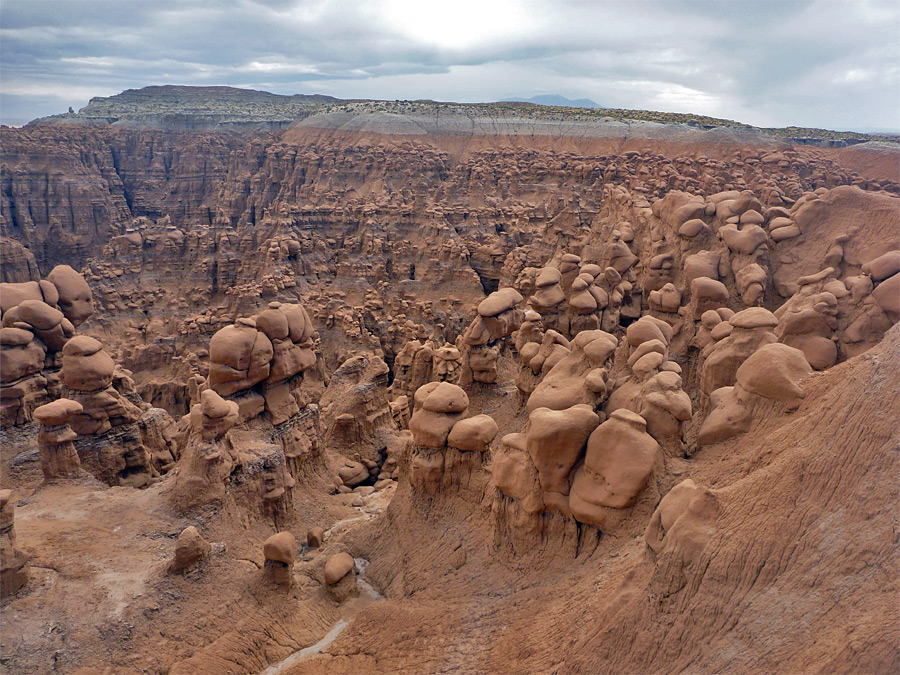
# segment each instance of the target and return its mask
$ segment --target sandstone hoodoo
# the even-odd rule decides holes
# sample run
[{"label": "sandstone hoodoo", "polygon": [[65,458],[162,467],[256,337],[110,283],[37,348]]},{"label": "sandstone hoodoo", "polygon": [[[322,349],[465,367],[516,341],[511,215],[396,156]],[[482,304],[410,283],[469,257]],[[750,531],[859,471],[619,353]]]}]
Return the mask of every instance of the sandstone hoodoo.
[{"label": "sandstone hoodoo", "polygon": [[95,100],[82,111],[0,131],[0,476],[2,595],[0,662],[10,672],[135,673],[345,673],[896,672],[900,667],[896,517],[900,396],[900,181],[897,145],[870,139],[848,148],[841,134],[815,145],[733,123],[685,124],[657,113],[652,122],[613,110],[575,111],[521,104],[454,104],[285,97],[231,89],[158,87]]}]

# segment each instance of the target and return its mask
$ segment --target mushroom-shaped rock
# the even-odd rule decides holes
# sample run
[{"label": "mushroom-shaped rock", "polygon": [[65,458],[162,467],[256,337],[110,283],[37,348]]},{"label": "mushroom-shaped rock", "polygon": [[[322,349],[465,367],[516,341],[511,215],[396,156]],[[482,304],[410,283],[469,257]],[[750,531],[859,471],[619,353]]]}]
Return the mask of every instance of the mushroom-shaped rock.
[{"label": "mushroom-shaped rock", "polygon": [[[468,398],[465,392],[461,387],[442,381],[422,398],[421,407],[414,412],[410,420],[409,427],[418,446],[439,449],[446,445],[448,435],[454,424],[463,416],[468,406]],[[416,399],[420,398],[419,393],[424,387],[416,392]]]},{"label": "mushroom-shaped rock", "polygon": [[206,389],[201,394],[201,404],[192,406],[190,415],[192,425],[196,431],[200,433],[204,441],[212,442],[220,438],[238,422],[239,416],[239,404],[233,401],[227,401],[220,396],[212,389]]},{"label": "mushroom-shaped rock", "polygon": [[560,282],[562,275],[558,269],[551,267],[546,267],[541,269],[535,281],[535,286],[539,288],[543,288],[551,286]]},{"label": "mushroom-shaped rock", "polygon": [[422,406],[426,410],[441,413],[458,413],[465,412],[468,407],[468,397],[463,389],[459,386],[444,382],[440,382],[438,386],[433,389],[424,400]]},{"label": "mushroom-shaped rock", "polygon": [[169,573],[178,573],[195,566],[208,557],[212,547],[202,536],[195,526],[189,526],[182,531],[177,538],[174,556],[168,568]]},{"label": "mushroom-shaped rock", "polygon": [[583,290],[574,294],[569,300],[569,307],[579,314],[588,314],[595,311],[598,306],[597,300],[591,293],[586,290]]},{"label": "mushroom-shaped rock", "polygon": [[649,315],[645,315],[635,322],[629,325],[626,331],[626,339],[631,347],[636,347],[647,341],[656,340],[667,345],[672,336],[672,328],[667,323]]},{"label": "mushroom-shaped rock", "polygon": [[294,535],[287,531],[282,531],[271,536],[264,542],[263,549],[266,570],[273,580],[280,585],[290,585],[292,580],[292,569],[295,559],[296,541]]},{"label": "mushroom-shaped rock", "polygon": [[65,424],[72,415],[76,413],[81,412],[83,408],[81,404],[72,400],[62,398],[52,402],[36,408],[33,414],[34,419],[47,426],[55,426]]},{"label": "mushroom-shaped rock", "polygon": [[44,479],[49,481],[60,478],[74,478],[80,475],[81,463],[73,442],[78,437],[68,424],[68,420],[74,415],[82,412],[83,406],[75,401],[63,398],[36,408],[32,417],[42,425],[38,438],[38,444],[41,456],[41,465]]},{"label": "mushroom-shaped rock", "polygon": [[353,558],[349,553],[341,552],[330,557],[325,565],[324,572],[324,578],[326,583],[330,585],[336,585],[355,569],[355,562]]},{"label": "mushroom-shaped rock", "polygon": [[491,416],[482,414],[473,417],[461,420],[452,427],[447,440],[448,446],[463,451],[483,451],[487,449],[500,430]]},{"label": "mushroom-shaped rock", "polygon": [[292,565],[295,560],[296,541],[294,535],[288,531],[282,531],[271,536],[264,542],[263,549],[264,558],[268,561],[276,561],[288,565]]},{"label": "mushroom-shaped rock", "polygon": [[627,409],[620,409],[613,412],[608,420],[596,428],[589,438],[584,464],[575,474],[569,500],[569,506],[576,520],[602,528],[614,522],[605,508],[622,509],[632,506],[650,479],[659,451],[659,444],[646,432],[646,422],[641,416]]}]

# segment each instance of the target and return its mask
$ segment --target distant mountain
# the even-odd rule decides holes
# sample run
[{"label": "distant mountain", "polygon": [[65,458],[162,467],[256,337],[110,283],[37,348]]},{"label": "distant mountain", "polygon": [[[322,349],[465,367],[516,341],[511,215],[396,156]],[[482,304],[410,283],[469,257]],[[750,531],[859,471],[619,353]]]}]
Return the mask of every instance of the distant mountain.
[{"label": "distant mountain", "polygon": [[600,108],[604,107],[592,100],[587,98],[575,99],[569,99],[560,95],[551,94],[534,96],[529,98],[513,99],[507,99],[503,102],[521,102],[532,103],[545,106],[560,107],[583,108]]}]

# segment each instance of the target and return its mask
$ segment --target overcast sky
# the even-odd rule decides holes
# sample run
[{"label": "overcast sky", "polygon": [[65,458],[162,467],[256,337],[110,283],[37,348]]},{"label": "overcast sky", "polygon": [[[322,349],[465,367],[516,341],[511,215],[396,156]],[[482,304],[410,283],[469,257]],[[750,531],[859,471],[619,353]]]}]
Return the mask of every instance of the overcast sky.
[{"label": "overcast sky", "polygon": [[284,93],[322,93],[344,98],[429,99],[474,102],[557,94],[571,98],[590,98],[604,106],[706,114],[763,126],[802,126],[864,130],[900,130],[900,2],[896,0],[508,0],[215,0],[2,0],[0,16],[0,118],[13,123],[84,106],[91,97],[154,84],[231,85]]}]

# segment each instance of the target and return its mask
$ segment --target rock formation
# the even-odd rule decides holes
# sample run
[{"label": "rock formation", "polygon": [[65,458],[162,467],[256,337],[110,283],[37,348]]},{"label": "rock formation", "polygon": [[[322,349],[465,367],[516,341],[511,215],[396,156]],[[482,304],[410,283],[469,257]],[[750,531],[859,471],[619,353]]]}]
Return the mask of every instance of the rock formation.
[{"label": "rock formation", "polygon": [[277,584],[290,587],[292,583],[292,572],[295,560],[296,543],[293,534],[289,532],[280,532],[266,539],[263,548],[265,560],[265,573]]},{"label": "rock formation", "polygon": [[12,490],[4,489],[0,491],[0,597],[5,598],[15,593],[28,583],[29,575],[29,555],[17,547],[14,519],[15,504],[12,499],[13,495]]},{"label": "rock formation", "polygon": [[80,403],[67,399],[58,399],[34,410],[33,417],[42,425],[38,439],[38,443],[41,453],[41,466],[45,481],[60,478],[75,478],[81,474],[81,466],[79,457],[73,442],[78,436],[67,423],[71,417],[83,411],[83,407]]},{"label": "rock formation", "polygon": [[169,573],[182,573],[197,566],[209,556],[211,547],[194,526],[189,526],[180,533],[177,539],[173,558],[168,568]]}]

